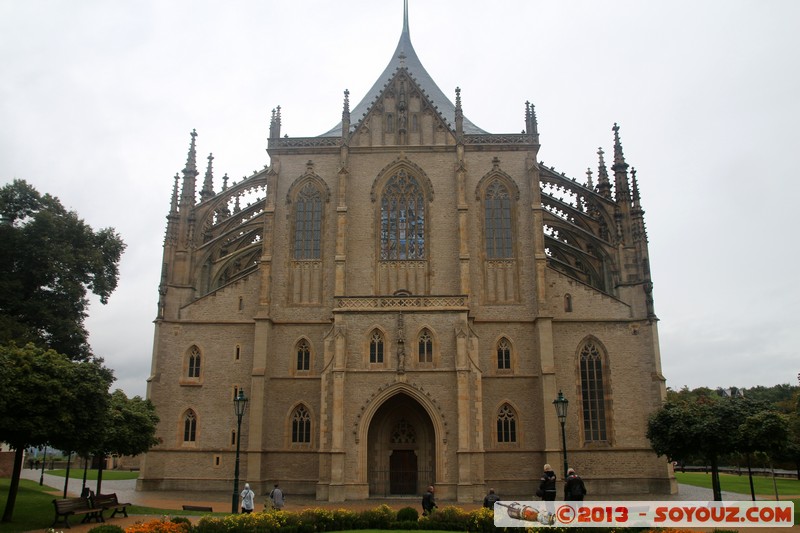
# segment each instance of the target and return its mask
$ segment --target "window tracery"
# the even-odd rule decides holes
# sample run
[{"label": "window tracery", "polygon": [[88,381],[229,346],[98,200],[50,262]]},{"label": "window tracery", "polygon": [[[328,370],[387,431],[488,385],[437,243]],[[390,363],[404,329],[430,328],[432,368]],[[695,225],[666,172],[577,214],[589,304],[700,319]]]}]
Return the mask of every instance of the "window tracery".
[{"label": "window tracery", "polygon": [[294,410],[292,418],[292,443],[311,443],[311,418],[307,409],[304,405],[300,405]]},{"label": "window tracery", "polygon": [[487,187],[484,197],[485,217],[484,215],[486,258],[492,259],[513,258],[513,245],[511,223],[511,197],[507,188],[500,180],[495,180]]},{"label": "window tracery", "polygon": [[583,346],[580,353],[580,369],[584,435],[585,441],[607,441],[607,435],[603,370],[603,362],[601,353],[593,341],[588,341]]},{"label": "window tracery", "polygon": [[497,443],[512,443],[517,441],[516,415],[512,407],[507,403],[500,407],[497,417]]},{"label": "window tracery", "polygon": [[295,220],[294,260],[312,259],[319,259],[321,255],[321,229],[323,198],[320,190],[309,182],[304,185],[294,201]]},{"label": "window tracery", "polygon": [[425,200],[423,191],[416,179],[404,170],[400,170],[387,181],[381,199],[381,260],[419,260],[425,258]]}]

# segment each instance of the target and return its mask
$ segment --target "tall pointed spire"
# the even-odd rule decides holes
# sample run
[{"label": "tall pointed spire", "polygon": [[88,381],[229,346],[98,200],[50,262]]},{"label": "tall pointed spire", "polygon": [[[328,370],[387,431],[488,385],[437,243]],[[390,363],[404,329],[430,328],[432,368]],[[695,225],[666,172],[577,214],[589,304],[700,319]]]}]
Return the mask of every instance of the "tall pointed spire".
[{"label": "tall pointed spire", "polygon": [[403,26],[403,33],[410,38],[409,22],[408,11],[408,0],[404,0]]},{"label": "tall pointed spire", "polygon": [[170,211],[170,215],[177,214],[178,210],[178,193],[179,175],[177,172],[174,177],[173,191],[171,201]]},{"label": "tall pointed spire", "polygon": [[[370,110],[383,92],[387,84],[397,73],[398,69],[404,69],[414,81],[426,98],[430,101],[431,105],[452,128],[455,121],[455,106],[440,88],[436,84],[430,75],[425,69],[415,51],[410,38],[408,2],[404,0],[403,15],[403,26],[400,38],[388,64],[362,100],[352,110],[352,123],[358,124]],[[469,134],[486,134],[487,132],[473,124],[469,119],[464,117],[464,133]],[[340,136],[342,130],[340,122],[333,128],[320,136],[324,137]],[[358,65],[353,68],[362,69],[362,65]]]},{"label": "tall pointed spire", "polygon": [[342,136],[345,137],[349,134],[351,119],[350,113],[349,94],[349,90],[345,89],[344,94],[344,99],[342,117]]},{"label": "tall pointed spire", "polygon": [[456,137],[460,142],[463,138],[463,122],[464,120],[462,107],[461,102],[461,91],[460,87],[456,87],[455,122],[456,133]]},{"label": "tall pointed spire", "polygon": [[632,166],[631,170],[632,182],[632,195],[633,203],[631,213],[633,224],[633,235],[634,241],[642,240],[647,241],[647,234],[644,219],[644,211],[641,206],[640,195],[636,174],[636,170]]},{"label": "tall pointed spire", "polygon": [[192,206],[195,202],[196,178],[199,173],[196,166],[196,141],[197,133],[194,129],[191,133],[191,139],[186,166],[183,171],[183,181],[181,193],[181,206]]},{"label": "tall pointed spire", "polygon": [[628,165],[625,161],[619,135],[619,127],[616,122],[612,129],[614,133],[614,163],[612,167],[615,177],[615,195],[617,202],[626,203],[630,203],[630,191],[627,172]]},{"label": "tall pointed spire", "polygon": [[214,196],[215,194],[213,188],[213,171],[212,166],[214,157],[211,152],[208,157],[208,162],[206,172],[204,178],[204,182],[203,187],[200,194],[201,201],[205,201],[205,200]]},{"label": "tall pointed spire", "polygon": [[611,198],[611,187],[608,175],[606,164],[604,160],[604,153],[602,147],[599,147],[597,153],[599,157],[598,168],[598,177],[597,192],[607,198]]},{"label": "tall pointed spire", "polygon": [[280,137],[281,121],[280,106],[277,106],[277,108],[272,110],[271,117],[269,132],[269,139],[276,139]]}]

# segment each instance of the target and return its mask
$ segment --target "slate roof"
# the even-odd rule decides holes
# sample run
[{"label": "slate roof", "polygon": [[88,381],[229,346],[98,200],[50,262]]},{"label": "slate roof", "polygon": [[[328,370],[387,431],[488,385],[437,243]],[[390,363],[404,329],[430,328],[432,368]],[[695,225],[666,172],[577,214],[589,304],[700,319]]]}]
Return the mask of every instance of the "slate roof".
[{"label": "slate roof", "polygon": [[[405,68],[409,74],[447,123],[451,129],[455,129],[455,106],[436,84],[432,78],[425,69],[418,57],[411,42],[408,21],[407,9],[404,14],[404,20],[403,29],[397,46],[389,63],[367,94],[351,111],[351,131],[355,130],[371,107],[382,93],[385,87],[393,77],[398,69]],[[464,134],[484,134],[489,133],[474,124],[464,116],[463,124]],[[333,137],[341,135],[341,121],[335,127],[319,137]]]}]

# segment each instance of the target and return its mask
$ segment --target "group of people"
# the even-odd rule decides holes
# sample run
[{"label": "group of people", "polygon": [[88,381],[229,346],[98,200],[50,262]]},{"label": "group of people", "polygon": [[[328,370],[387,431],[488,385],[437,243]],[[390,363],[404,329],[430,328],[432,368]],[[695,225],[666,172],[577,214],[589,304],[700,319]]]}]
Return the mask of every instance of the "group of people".
[{"label": "group of people", "polygon": [[[255,502],[255,493],[250,487],[249,483],[245,483],[245,487],[241,494],[241,509],[243,514],[248,514],[254,512]],[[285,504],[285,498],[283,493],[277,482],[269,493],[266,507],[271,507],[279,510],[283,508]]]},{"label": "group of people", "polygon": [[[564,500],[569,501],[582,501],[587,492],[583,480],[578,476],[573,468],[568,468],[564,490]],[[556,497],[556,483],[557,477],[550,464],[544,464],[544,470],[536,495],[545,501],[554,501]],[[435,500],[435,488],[431,485],[427,489],[422,499],[423,516],[429,516],[438,507]],[[255,494],[251,489],[249,483],[246,483],[241,495],[242,502],[241,507],[244,514],[253,512],[255,504]],[[279,510],[283,508],[285,503],[284,494],[276,482],[268,497],[268,506]],[[493,509],[495,502],[502,500],[496,493],[494,488],[490,488],[483,501],[483,507]]]},{"label": "group of people", "polygon": [[[572,467],[567,470],[567,475],[564,487],[564,500],[569,501],[582,501],[587,492],[584,482]],[[556,485],[557,477],[550,464],[545,464],[543,469],[544,471],[535,495],[545,501],[555,501],[557,492]],[[500,501],[500,497],[496,493],[494,488],[490,488],[483,501],[483,507],[493,509],[495,502]]]}]

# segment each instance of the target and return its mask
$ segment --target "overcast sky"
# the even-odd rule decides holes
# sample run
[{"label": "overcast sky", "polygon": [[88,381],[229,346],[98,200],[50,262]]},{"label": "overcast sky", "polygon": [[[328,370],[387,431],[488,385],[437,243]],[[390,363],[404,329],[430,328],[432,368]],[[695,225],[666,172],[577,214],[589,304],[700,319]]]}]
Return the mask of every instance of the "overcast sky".
[{"label": "overcast sky", "polygon": [[[541,141],[540,161],[584,182],[587,166],[596,173],[598,147],[612,151],[612,126],[617,121],[627,162],[637,169],[648,234],[664,375],[671,388],[797,384],[799,308],[797,211],[800,193],[800,1],[657,1],[409,0],[411,39],[423,65],[451,100],[460,86],[465,116],[490,133],[519,133],[524,127],[525,100],[535,104]],[[144,395],[150,367],[162,248],[173,178],[184,167],[191,130],[196,128],[202,178],[208,153],[213,152],[217,191],[226,172],[234,182],[269,163],[266,150],[270,110],[282,106],[283,134],[315,137],[340,121],[343,90],[349,89],[355,106],[389,62],[402,29],[402,0],[188,1],[169,0],[0,0],[0,186],[18,178],[58,198],[94,228],[115,227],[129,247],[122,258],[119,286],[106,306],[93,302],[87,323],[94,352],[105,358],[127,395]]]}]

